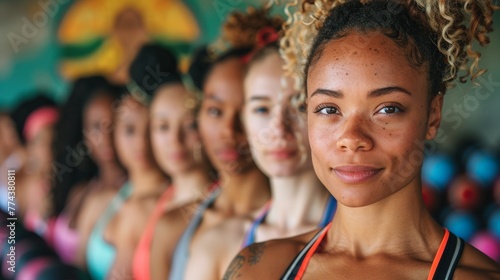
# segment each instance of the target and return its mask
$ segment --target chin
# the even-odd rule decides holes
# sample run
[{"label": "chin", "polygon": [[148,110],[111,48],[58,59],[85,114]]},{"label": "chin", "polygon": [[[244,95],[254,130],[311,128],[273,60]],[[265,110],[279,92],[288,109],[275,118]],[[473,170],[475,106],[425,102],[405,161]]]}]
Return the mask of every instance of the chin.
[{"label": "chin", "polygon": [[275,168],[270,168],[264,169],[269,171],[271,172],[267,172],[267,175],[270,177],[290,177],[296,175],[297,175],[297,173],[295,169],[288,168],[284,167],[273,167]]},{"label": "chin", "polygon": [[355,185],[347,185],[337,182],[328,182],[327,188],[332,195],[336,198],[337,202],[345,206],[354,208],[368,206],[373,204],[385,198],[373,188],[373,184]]}]

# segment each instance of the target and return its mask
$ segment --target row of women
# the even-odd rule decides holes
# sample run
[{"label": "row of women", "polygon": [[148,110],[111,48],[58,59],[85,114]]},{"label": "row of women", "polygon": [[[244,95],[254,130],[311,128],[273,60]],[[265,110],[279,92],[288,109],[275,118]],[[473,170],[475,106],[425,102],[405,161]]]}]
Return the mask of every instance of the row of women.
[{"label": "row of women", "polygon": [[[17,242],[18,267],[15,273],[9,272],[8,262],[2,262],[2,275],[8,279],[68,279],[78,279],[85,275],[69,268],[78,267],[93,279],[419,279],[500,279],[499,265],[433,220],[423,203],[420,178],[424,143],[436,137],[442,115],[443,95],[462,70],[461,82],[473,80],[485,71],[478,68],[479,53],[473,47],[488,44],[494,7],[491,1],[354,1],[312,0],[296,1],[287,8],[288,22],[270,14],[267,8],[232,13],[224,23],[220,42],[196,53],[187,75],[180,74],[175,56],[162,46],[146,43],[131,64],[126,87],[111,86],[104,78],[89,77],[78,80],[65,104],[58,111],[47,103],[24,114],[24,125],[17,125],[25,145],[17,145],[11,133],[2,132],[4,148],[10,145],[4,163],[18,163],[16,200],[25,228],[45,238],[36,242],[58,253],[45,255],[32,244]],[[50,157],[50,143],[54,142],[55,157]],[[23,149],[30,160],[22,160]],[[3,251],[8,254],[7,241]]]}]

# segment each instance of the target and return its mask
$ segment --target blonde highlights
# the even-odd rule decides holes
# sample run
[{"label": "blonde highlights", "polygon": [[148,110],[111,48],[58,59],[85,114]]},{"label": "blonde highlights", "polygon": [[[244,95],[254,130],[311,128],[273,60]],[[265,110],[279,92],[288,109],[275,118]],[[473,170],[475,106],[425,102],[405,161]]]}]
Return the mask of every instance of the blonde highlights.
[{"label": "blonde highlights", "polygon": [[[442,83],[448,88],[453,86],[455,80],[459,75],[459,81],[463,83],[469,80],[473,81],[487,70],[479,68],[480,52],[473,48],[476,43],[483,47],[489,43],[488,33],[492,31],[492,21],[493,13],[498,7],[493,5],[492,0],[456,0],[452,1],[446,0],[394,0],[393,2],[405,6],[412,19],[422,25],[437,39],[435,43],[446,64],[443,75]],[[304,69],[314,41],[325,20],[332,9],[351,1],[347,0],[294,0],[286,5],[285,12],[288,18],[285,24],[285,34],[281,42],[281,54],[285,60],[285,72],[295,78],[297,89],[302,88],[304,76]],[[372,1],[366,0],[359,2],[367,3]]]}]

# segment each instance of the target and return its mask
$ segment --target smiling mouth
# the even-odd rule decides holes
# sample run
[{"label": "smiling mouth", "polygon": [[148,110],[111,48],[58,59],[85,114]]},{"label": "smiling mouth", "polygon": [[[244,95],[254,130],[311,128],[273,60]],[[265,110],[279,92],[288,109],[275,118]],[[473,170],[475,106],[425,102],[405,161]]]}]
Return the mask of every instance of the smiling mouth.
[{"label": "smiling mouth", "polygon": [[340,180],[346,183],[353,184],[360,183],[368,181],[372,179],[380,173],[384,168],[377,168],[368,166],[354,165],[350,165],[348,166],[342,166],[331,169],[336,175]]}]

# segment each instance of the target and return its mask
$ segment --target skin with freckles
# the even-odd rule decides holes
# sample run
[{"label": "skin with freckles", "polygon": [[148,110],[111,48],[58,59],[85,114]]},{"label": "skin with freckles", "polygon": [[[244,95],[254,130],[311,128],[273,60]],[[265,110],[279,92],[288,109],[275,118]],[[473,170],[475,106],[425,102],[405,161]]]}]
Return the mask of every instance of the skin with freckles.
[{"label": "skin with freckles", "polygon": [[[423,158],[418,146],[424,141],[435,138],[441,118],[442,94],[429,101],[427,65],[412,67],[405,58],[404,50],[380,32],[362,33],[351,31],[344,37],[327,42],[307,74],[307,111],[309,138],[314,168],[319,178],[338,202],[337,212],[325,237],[311,259],[302,279],[426,279],[444,233],[444,229],[434,221],[426,209],[421,196],[420,172]],[[258,244],[244,250],[235,258],[226,273],[226,279],[278,279],[300,251],[316,232],[297,237]],[[500,275],[498,264],[467,244],[454,275],[455,279],[498,279]],[[342,44],[354,46],[360,34],[370,41],[370,48],[351,48],[350,52],[341,51]]]},{"label": "skin with freckles", "polygon": [[[308,121],[313,163],[319,178],[342,204],[352,207],[358,207],[372,204],[389,196],[407,185],[418,183],[419,173],[423,158],[423,152],[417,144],[433,138],[439,125],[440,115],[437,111],[434,115],[427,115],[427,76],[423,70],[410,67],[400,67],[400,61],[406,60],[404,53],[398,52],[392,42],[380,36],[371,40],[371,44],[378,43],[379,48],[370,48],[362,52],[355,48],[350,52],[343,52],[332,44],[328,45],[323,51],[321,60],[314,64],[309,73],[308,88]],[[441,100],[435,99],[435,106],[440,106]],[[379,62],[367,63],[377,57]],[[380,48],[388,51],[378,52]],[[335,60],[334,66],[329,62]],[[349,75],[348,79],[340,78]],[[370,183],[370,189],[365,186]]]},{"label": "skin with freckles", "polygon": [[270,177],[286,177],[312,168],[309,145],[307,135],[307,128],[303,114],[297,111],[293,103],[293,98],[298,92],[294,90],[292,79],[284,76],[282,68],[283,63],[277,50],[260,61],[255,62],[248,71],[245,80],[245,107],[243,113],[244,124],[248,135],[253,157],[260,168]]}]

